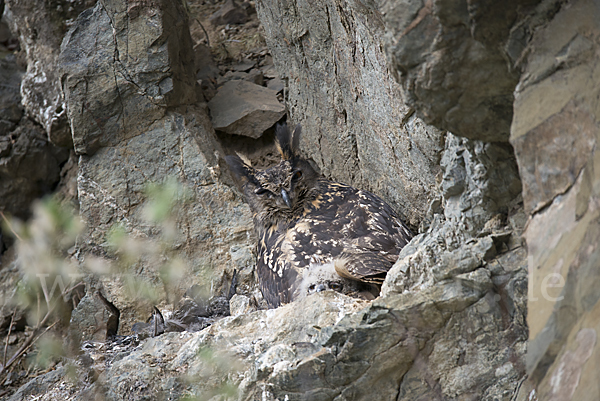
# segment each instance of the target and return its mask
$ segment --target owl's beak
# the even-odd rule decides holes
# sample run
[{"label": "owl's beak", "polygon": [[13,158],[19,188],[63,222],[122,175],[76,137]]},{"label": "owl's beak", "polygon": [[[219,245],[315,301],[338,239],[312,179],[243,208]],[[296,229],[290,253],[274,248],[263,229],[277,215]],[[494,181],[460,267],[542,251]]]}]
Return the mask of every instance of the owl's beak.
[{"label": "owl's beak", "polygon": [[327,290],[327,288],[324,284],[320,283],[321,284],[318,284],[315,291],[317,292],[321,292]]},{"label": "owl's beak", "polygon": [[292,207],[291,201],[289,197],[288,193],[285,189],[281,189],[281,194],[283,199],[287,206],[291,209]]}]

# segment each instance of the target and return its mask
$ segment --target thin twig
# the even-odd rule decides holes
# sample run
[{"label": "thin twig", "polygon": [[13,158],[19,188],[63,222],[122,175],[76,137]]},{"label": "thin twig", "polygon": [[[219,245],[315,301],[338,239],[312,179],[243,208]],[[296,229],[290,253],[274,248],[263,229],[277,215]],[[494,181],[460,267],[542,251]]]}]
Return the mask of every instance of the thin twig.
[{"label": "thin twig", "polygon": [[6,365],[7,350],[8,348],[9,338],[11,334],[14,319],[17,310],[15,309],[11,317],[11,321],[9,327],[8,333],[6,337],[4,352],[3,357],[3,366]]},{"label": "thin twig", "polygon": [[[39,335],[33,340],[31,340],[25,348],[22,347],[19,351],[21,351],[19,357],[27,353],[37,340],[41,338],[44,334],[57,324],[59,322],[58,320],[44,330],[44,332]],[[34,366],[33,364],[28,367],[28,368],[27,372],[25,376],[28,377],[30,373]],[[12,365],[13,362],[18,358],[15,358],[16,354],[11,359],[11,361],[9,361],[9,365]],[[11,369],[7,375],[11,373],[13,371],[14,367],[13,365]],[[33,332],[31,338],[35,337],[35,332]],[[1,374],[4,370],[3,368],[0,372]]]},{"label": "thin twig", "polygon": [[75,288],[84,283],[83,281],[80,281],[76,284],[75,284],[64,291],[61,295],[62,296],[63,296],[69,293],[75,289]]},{"label": "thin twig", "polygon": [[[46,322],[51,315],[58,303],[57,301],[52,305],[48,304],[48,310],[46,314],[42,320],[37,324],[32,333],[30,337],[26,339],[22,346],[19,349],[10,359],[8,362],[0,366],[0,375],[2,375],[6,370],[9,367],[19,358],[28,351],[31,346],[44,334],[53,327],[60,321],[58,320],[48,327],[41,335],[37,336],[37,334],[41,328]],[[81,281],[62,292],[61,296],[62,295],[66,294],[73,290],[77,286],[82,283]],[[39,318],[39,310],[40,306],[39,303],[40,299],[38,294],[38,320]]]},{"label": "thin twig", "polygon": [[23,352],[23,354],[27,352],[36,341],[40,338],[47,332],[55,326],[59,321],[60,320],[57,320],[45,329],[43,333],[39,334],[33,341],[31,341],[27,347]]},{"label": "thin twig", "polygon": [[18,240],[22,241],[22,239],[19,235],[13,228],[9,220],[4,214],[1,210],[0,213],[0,215],[3,219],[12,233],[13,233]]},{"label": "thin twig", "polygon": [[198,21],[198,23],[202,29],[205,35],[207,43],[207,46],[210,47],[210,43],[209,36],[206,30],[201,22],[196,18],[195,19],[197,23]]},{"label": "thin twig", "polygon": [[39,292],[36,292],[37,298],[37,316],[38,322],[36,325],[36,327],[39,327],[40,325],[39,320],[41,316],[41,307],[40,296]]},{"label": "thin twig", "polygon": [[[37,334],[50,316],[57,304],[56,302],[48,311],[45,316],[39,324],[34,329],[30,337],[27,338],[23,344],[19,349],[10,359],[7,363],[0,368],[0,375],[9,367],[20,357],[26,352],[37,338],[35,338]],[[53,327],[58,321],[53,324],[49,327]]]}]

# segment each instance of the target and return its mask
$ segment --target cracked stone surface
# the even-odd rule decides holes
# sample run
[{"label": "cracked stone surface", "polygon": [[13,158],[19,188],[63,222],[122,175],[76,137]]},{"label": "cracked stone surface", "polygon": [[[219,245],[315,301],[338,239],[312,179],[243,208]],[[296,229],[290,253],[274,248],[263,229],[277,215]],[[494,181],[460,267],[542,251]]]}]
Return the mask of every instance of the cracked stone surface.
[{"label": "cracked stone surface", "polygon": [[[59,60],[76,153],[80,153],[77,184],[81,216],[88,229],[78,240],[78,251],[83,263],[88,255],[107,259],[109,232],[120,225],[135,238],[160,240],[159,230],[148,223],[143,216],[148,184],[176,179],[191,196],[191,201],[177,208],[174,225],[181,234],[168,246],[176,248],[184,260],[180,273],[187,278],[172,288],[165,287],[160,275],[161,267],[171,259],[164,254],[148,255],[126,269],[127,274],[99,275],[89,274],[87,283],[92,294],[97,288],[121,310],[122,331],[127,332],[135,321],[145,321],[152,308],[151,300],[128,286],[132,277],[148,285],[154,295],[153,300],[173,301],[196,283],[218,295],[228,286],[233,270],[237,269],[239,288],[249,294],[254,283],[253,266],[248,259],[252,226],[249,210],[238,193],[227,184],[228,176],[219,159],[223,155],[210,122],[206,104],[184,105],[196,101],[192,44],[187,25],[187,15],[179,2],[165,2],[153,5],[131,4],[125,1],[105,1],[80,14],[65,38]],[[85,334],[78,341],[92,339]]]},{"label": "cracked stone surface", "polygon": [[[110,258],[107,237],[116,224],[138,239],[157,238],[157,228],[144,222],[145,184],[177,177],[192,199],[175,210],[174,224],[180,231],[169,248],[139,259],[128,272],[154,288],[161,310],[169,313],[167,300],[195,284],[209,286],[215,294],[227,287],[234,268],[239,271],[239,294],[233,301],[233,315],[198,333],[169,333],[102,354],[96,361],[86,349],[73,369],[62,367],[34,379],[11,397],[15,401],[36,397],[42,400],[144,400],[204,396],[209,399],[278,400],[355,400],[376,398],[394,400],[598,400],[598,335],[599,326],[600,202],[596,145],[599,131],[599,11],[596,3],[587,0],[528,2],[403,1],[362,3],[351,0],[303,1],[258,1],[258,11],[273,58],[282,78],[291,123],[302,122],[306,134],[301,146],[325,175],[378,193],[400,209],[419,231],[387,276],[380,297],[372,302],[358,301],[333,292],[323,292],[274,310],[257,310],[252,249],[251,216],[221,163],[222,152],[204,104],[198,102],[194,78],[187,69],[194,52],[187,33],[187,15],[178,2],[130,2],[107,0],[80,14],[63,42],[60,59],[61,81],[79,160],[78,187],[81,215],[89,227],[79,238],[75,255],[86,269],[91,258]],[[87,275],[88,289],[100,289],[122,310],[121,334],[129,334],[132,322],[145,320],[153,304],[127,292],[126,276]],[[87,296],[73,315],[72,330],[82,335],[77,341],[93,340],[102,312]],[[160,263],[176,254],[185,256],[184,283],[171,289],[161,283]],[[407,99],[388,73],[380,37],[387,32],[387,49]],[[455,133],[446,133],[423,123],[417,115]],[[79,373],[76,385],[67,371]]]},{"label": "cracked stone surface", "polygon": [[[144,221],[143,211],[146,185],[152,182],[162,182],[169,178],[177,178],[192,195],[191,202],[177,207],[175,219],[180,235],[173,245],[185,256],[186,264],[181,274],[187,279],[167,294],[160,278],[161,260],[142,260],[140,266],[132,265],[130,274],[145,282],[149,282],[160,299],[173,299],[180,296],[194,284],[211,287],[215,294],[226,289],[234,268],[238,270],[238,280],[240,291],[250,292],[254,281],[252,264],[238,255],[240,251],[249,247],[248,241],[252,234],[251,214],[240,195],[222,181],[221,169],[214,155],[202,148],[196,138],[214,135],[207,127],[208,117],[205,109],[189,109],[187,114],[170,113],[149,127],[146,132],[111,147],[100,148],[93,156],[81,156],[79,162],[78,188],[81,214],[89,229],[80,239],[78,245],[82,253],[88,252],[100,256],[106,256],[107,234],[117,225],[121,225],[135,237],[146,238],[156,236],[156,229]],[[127,282],[123,275],[103,275],[90,285],[104,290],[107,297],[121,310],[122,328],[126,334],[134,321],[145,321],[152,307],[151,301],[128,291]]]},{"label": "cracked stone surface", "polygon": [[72,147],[72,139],[71,132],[67,118],[65,101],[60,85],[60,72],[57,64],[61,43],[65,34],[76,17],[85,9],[93,6],[96,2],[92,0],[7,0],[5,3],[12,31],[19,37],[19,41],[26,53],[27,68],[21,84],[22,103],[28,115],[45,129],[47,136],[53,144],[64,147]]},{"label": "cracked stone surface", "polygon": [[195,102],[197,97],[192,45],[185,12],[179,2],[163,2],[160,7],[144,7],[140,5],[130,5],[125,1],[116,0],[98,2],[95,7],[80,14],[63,41],[59,58],[60,80],[67,104],[68,116],[72,131],[75,151],[79,154],[92,154],[102,147],[115,145],[121,141],[143,133],[156,121],[164,116],[166,108]]},{"label": "cracked stone surface", "polygon": [[4,137],[0,135],[0,141],[5,138],[9,139],[10,147],[8,152],[0,158],[0,210],[14,215],[24,219],[30,216],[31,212],[30,207],[32,202],[45,194],[50,193],[60,180],[61,166],[69,157],[69,151],[57,147],[48,141],[44,132],[35,123],[25,118],[10,134]]},{"label": "cracked stone surface", "polygon": [[[14,56],[8,56],[0,60],[0,118],[0,211],[24,219],[28,218],[31,214],[30,207],[34,200],[52,191],[60,180],[61,166],[69,156],[68,150],[60,148],[50,143],[43,129],[25,115],[22,107],[19,87],[24,73],[18,66]],[[0,254],[3,250],[3,242],[7,239],[0,236]]]},{"label": "cracked stone surface", "polygon": [[527,358],[527,370],[535,385],[540,400],[594,400],[600,398],[600,391],[597,384],[597,373],[600,360],[597,338],[600,327],[600,304],[597,289],[600,278],[597,267],[600,262],[598,239],[600,233],[598,155],[597,145],[600,133],[600,109],[598,101],[600,94],[600,29],[597,22],[600,17],[600,10],[596,3],[587,1],[562,2],[549,2],[538,9],[546,18],[529,22],[536,27],[523,61],[523,73],[516,91],[511,136],[523,182],[523,198],[529,221],[525,234],[529,255],[528,319],[530,342]]},{"label": "cracked stone surface", "polygon": [[304,0],[261,0],[256,3],[258,16],[266,32],[265,37],[277,69],[286,86],[286,101],[292,124],[301,123],[303,128],[301,149],[312,159],[326,177],[374,192],[396,208],[414,228],[418,225],[425,213],[429,200],[437,194],[435,177],[439,172],[439,159],[444,143],[444,132],[424,123],[405,102],[399,86],[389,73],[381,39],[384,32],[384,26],[373,4],[365,5],[359,2],[330,0],[317,4]]},{"label": "cracked stone surface", "polygon": [[[328,290],[276,309],[252,311],[223,319],[199,333],[170,333],[143,341],[129,352],[106,361],[85,374],[98,380],[81,384],[73,393],[77,398],[98,394],[109,400],[141,400],[150,397],[178,397],[184,394],[222,394],[224,380],[239,390],[238,399],[291,400],[336,400],[365,399],[372,396],[373,386],[378,389],[378,399],[413,399],[444,400],[462,397],[509,400],[518,393],[524,375],[527,332],[525,323],[526,253],[519,238],[524,223],[522,206],[518,202],[506,210],[490,208],[491,199],[507,199],[514,195],[509,188],[482,184],[494,174],[478,166],[489,162],[502,146],[479,143],[450,136],[446,143],[444,171],[448,177],[461,166],[464,170],[463,183],[432,203],[429,228],[406,247],[386,279],[381,297],[372,302],[359,301]],[[151,131],[146,135],[133,138],[114,148],[102,149],[91,157],[81,156],[82,215],[87,216],[110,216],[135,226],[136,202],[117,208],[115,200],[123,197],[108,198],[87,176],[87,171],[98,171],[91,167],[109,155],[112,163],[124,166],[113,173],[105,170],[97,178],[112,174],[101,187],[119,189],[117,178],[133,160],[127,147],[162,150],[150,138],[163,136]],[[504,220],[492,226],[478,213],[457,215],[453,205],[465,198],[478,199],[471,204],[473,210],[489,208],[491,213],[506,213]],[[184,156],[184,165],[173,162],[172,168],[189,180],[210,185],[213,179],[188,166]],[[170,134],[165,145],[187,140],[184,134]],[[100,225],[89,236],[102,235],[105,226]],[[107,280],[101,284],[109,291],[117,285]],[[122,305],[127,314],[132,305],[130,300]],[[50,388],[57,389],[64,380]]]},{"label": "cracked stone surface", "polygon": [[[98,380],[81,394],[102,394],[109,400],[142,400],[151,395],[158,398],[183,394],[217,394],[223,376],[239,389],[239,399],[287,400],[340,400],[369,398],[376,385],[378,399],[395,400],[400,396],[404,399],[419,399],[418,394],[429,394],[427,399],[442,400],[462,395],[483,399],[509,399],[524,370],[517,362],[525,350],[526,330],[516,331],[515,323],[523,323],[523,304],[525,291],[522,258],[517,258],[519,266],[504,263],[520,273],[507,280],[504,276],[506,292],[501,295],[489,291],[492,286],[492,275],[488,270],[486,285],[472,286],[473,281],[456,276],[420,291],[388,294],[372,303],[355,300],[331,291],[322,292],[274,310],[262,310],[223,319],[199,333],[169,333],[143,342],[129,354],[105,364]],[[515,300],[518,306],[503,314],[497,304]],[[198,358],[198,349],[211,349],[211,357]],[[466,327],[462,324],[466,320],[472,323]]]},{"label": "cracked stone surface", "polygon": [[519,80],[519,71],[514,66],[521,51],[526,44],[529,32],[516,31],[520,34],[511,35],[511,30],[518,22],[539,0],[497,2],[460,0],[456,1],[382,0],[377,2],[386,26],[385,43],[390,67],[403,87],[407,102],[425,122],[464,137],[493,142],[508,142],[513,109],[513,92]]}]

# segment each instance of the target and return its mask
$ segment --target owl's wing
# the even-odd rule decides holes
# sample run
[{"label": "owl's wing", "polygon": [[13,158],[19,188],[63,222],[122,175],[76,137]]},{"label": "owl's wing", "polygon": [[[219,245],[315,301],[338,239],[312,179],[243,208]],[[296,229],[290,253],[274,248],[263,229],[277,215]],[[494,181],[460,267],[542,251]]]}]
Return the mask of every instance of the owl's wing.
[{"label": "owl's wing", "polygon": [[352,197],[357,205],[350,214],[355,215],[355,218],[351,220],[347,227],[349,238],[354,239],[356,246],[377,251],[386,251],[397,254],[412,238],[412,233],[390,206],[381,199],[368,191],[357,190],[355,195]]},{"label": "owl's wing", "polygon": [[258,242],[257,272],[259,280],[260,289],[266,301],[270,308],[275,308],[283,304],[293,301],[293,295],[297,285],[297,280],[298,274],[289,261],[282,254],[280,246],[274,246],[276,242],[280,242],[282,239],[270,238],[266,238]]},{"label": "owl's wing", "polygon": [[376,284],[382,284],[388,271],[394,265],[397,255],[390,257],[384,256],[371,251],[366,251],[362,252],[358,251],[356,252],[344,252],[339,258],[335,260],[334,265],[336,272],[342,277],[354,280]]},{"label": "owl's wing", "polygon": [[353,190],[345,197],[345,201],[340,204],[334,219],[335,231],[341,233],[341,240],[343,249],[336,264],[336,270],[341,277],[367,282],[381,284],[389,270],[396,261],[401,250],[412,238],[412,234],[408,228],[390,207],[382,200],[369,192],[360,190]]}]

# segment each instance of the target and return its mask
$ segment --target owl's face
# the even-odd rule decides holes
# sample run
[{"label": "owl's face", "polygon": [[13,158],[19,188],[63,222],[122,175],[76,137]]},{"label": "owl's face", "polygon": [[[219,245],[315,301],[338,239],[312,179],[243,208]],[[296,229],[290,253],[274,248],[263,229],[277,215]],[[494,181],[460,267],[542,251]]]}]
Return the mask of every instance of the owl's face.
[{"label": "owl's face", "polygon": [[292,218],[303,211],[306,203],[312,201],[318,192],[318,175],[307,161],[301,158],[297,148],[299,141],[300,130],[299,125],[291,135],[285,126],[277,126],[277,140],[276,144],[282,156],[282,161],[278,164],[265,170],[254,169],[237,156],[228,156],[226,159],[231,169],[242,182],[245,196],[253,212],[258,215],[258,220],[267,226]]},{"label": "owl's face", "polygon": [[304,202],[308,200],[311,190],[315,188],[317,175],[310,165],[304,160],[291,160],[284,160],[277,165],[263,171],[255,170],[254,173],[255,182],[249,182],[245,191],[248,197],[254,197],[262,207],[267,207],[287,212],[304,208]]}]

